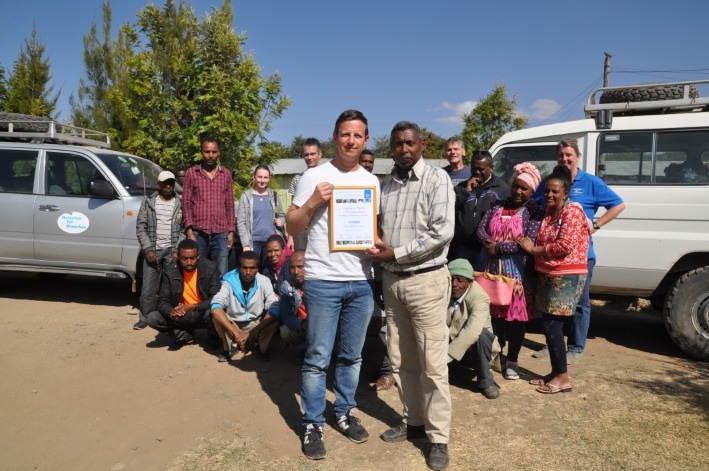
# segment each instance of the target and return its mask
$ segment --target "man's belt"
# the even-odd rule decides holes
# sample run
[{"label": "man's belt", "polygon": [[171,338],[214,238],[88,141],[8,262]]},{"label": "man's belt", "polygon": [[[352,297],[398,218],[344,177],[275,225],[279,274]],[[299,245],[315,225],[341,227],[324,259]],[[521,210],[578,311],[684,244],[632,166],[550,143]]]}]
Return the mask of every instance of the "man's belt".
[{"label": "man's belt", "polygon": [[408,277],[438,270],[443,266],[432,266],[434,267],[429,267],[411,271],[397,272],[392,271],[388,273],[390,273],[393,275],[401,277]]}]

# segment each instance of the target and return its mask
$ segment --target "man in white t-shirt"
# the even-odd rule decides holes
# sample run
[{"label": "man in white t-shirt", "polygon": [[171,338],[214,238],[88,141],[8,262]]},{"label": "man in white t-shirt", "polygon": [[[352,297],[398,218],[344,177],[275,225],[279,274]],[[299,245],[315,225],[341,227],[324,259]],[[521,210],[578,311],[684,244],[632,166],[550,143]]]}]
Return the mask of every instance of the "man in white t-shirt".
[{"label": "man in white t-shirt", "polygon": [[[306,165],[306,170],[294,176],[289,187],[288,192],[290,195],[295,196],[299,182],[303,175],[308,169],[318,167],[322,156],[321,144],[319,140],[313,137],[308,137],[303,143],[303,159]],[[307,231],[301,231],[296,238],[289,234],[288,240],[288,246],[293,250],[305,250],[307,246]]]},{"label": "man in white t-shirt", "polygon": [[311,459],[323,459],[326,453],[323,438],[324,412],[326,404],[326,375],[336,337],[339,341],[333,387],[335,394],[335,427],[355,443],[362,443],[370,437],[358,418],[352,416],[352,409],[356,407],[354,396],[358,385],[362,349],[373,306],[372,264],[363,251],[331,251],[329,242],[330,230],[329,202],[336,186],[371,186],[379,200],[379,180],[360,166],[358,160],[368,141],[367,119],[360,111],[347,110],[338,117],[333,135],[336,153],[332,161],[307,171],[300,180],[291,206],[286,217],[288,231],[296,235],[308,226],[308,240],[305,261],[305,295],[308,299],[308,325],[306,341],[306,353],[302,369],[303,447],[304,454]]}]

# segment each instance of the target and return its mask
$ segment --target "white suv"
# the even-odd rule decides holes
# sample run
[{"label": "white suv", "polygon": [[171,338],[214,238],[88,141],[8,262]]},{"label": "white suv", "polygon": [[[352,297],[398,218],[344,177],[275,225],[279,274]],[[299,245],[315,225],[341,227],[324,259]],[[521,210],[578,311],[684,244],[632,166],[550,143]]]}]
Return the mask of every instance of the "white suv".
[{"label": "white suv", "polygon": [[586,119],[526,129],[508,133],[498,140],[490,150],[494,157],[496,174],[507,180],[511,179],[513,166],[524,161],[533,162],[546,176],[556,164],[555,147],[564,136],[577,138],[582,154],[579,166],[586,172],[599,176],[623,198],[626,208],[619,217],[593,235],[597,258],[592,281],[591,292],[634,296],[651,298],[654,306],[663,309],[664,322],[672,339],[683,351],[698,359],[709,360],[709,98],[699,98],[700,91],[709,84],[709,80],[601,88],[591,93],[585,107]]},{"label": "white suv", "polygon": [[110,141],[107,134],[57,123],[46,119],[0,112],[0,237],[0,270],[63,274],[72,274],[135,279],[140,255],[136,234],[136,218],[143,198],[157,189],[157,176],[162,169],[148,160],[125,153],[110,150]]}]

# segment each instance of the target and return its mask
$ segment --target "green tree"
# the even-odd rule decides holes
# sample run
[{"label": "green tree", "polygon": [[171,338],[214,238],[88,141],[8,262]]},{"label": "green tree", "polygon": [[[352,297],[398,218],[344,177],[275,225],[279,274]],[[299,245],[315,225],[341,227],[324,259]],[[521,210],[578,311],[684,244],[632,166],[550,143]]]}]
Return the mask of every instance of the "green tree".
[{"label": "green tree", "polygon": [[5,108],[3,106],[7,96],[7,86],[5,72],[6,74],[5,68],[0,63],[0,110]]},{"label": "green tree", "polygon": [[420,129],[426,141],[426,147],[422,156],[427,159],[437,160],[443,158],[443,146],[445,139],[438,135],[432,132],[425,128]]},{"label": "green tree", "polygon": [[376,159],[387,158],[391,158],[390,137],[389,135],[382,135],[372,139],[371,138],[368,146],[374,154]]},{"label": "green tree", "polygon": [[114,140],[119,136],[121,127],[119,116],[109,102],[109,94],[112,86],[119,81],[117,72],[119,69],[115,60],[119,45],[111,39],[111,25],[112,13],[110,2],[106,0],[102,7],[102,21],[101,36],[99,40],[97,23],[93,22],[88,34],[84,35],[84,62],[86,69],[86,78],[81,78],[78,93],[78,99],[71,94],[69,101],[71,108],[71,122],[75,125],[108,132]]},{"label": "green tree", "polygon": [[[265,144],[264,136],[270,129],[272,121],[282,115],[291,102],[281,91],[281,80],[278,74],[264,77],[253,57],[241,49],[246,38],[235,33],[232,26],[234,14],[229,0],[200,19],[184,0],[167,0],[161,8],[151,4],[138,12],[135,24],[127,23],[121,27],[116,42],[110,42],[107,37],[110,21],[110,8],[107,1],[104,7],[104,38],[99,42],[93,28],[85,39],[87,78],[77,117],[86,116],[88,110],[98,127],[113,126],[116,144],[129,152],[144,156],[168,168],[186,167],[199,159],[199,138],[209,135],[218,138],[222,144],[222,163],[237,174],[235,179],[237,192],[250,184],[251,169],[258,159],[267,164],[279,154],[278,147]],[[107,122],[102,122],[94,114],[100,108],[108,108]]]},{"label": "green tree", "polygon": [[263,141],[258,144],[260,159],[265,162],[275,163],[277,160],[289,158],[290,148],[283,146],[280,142],[272,141]]},{"label": "green tree", "polygon": [[461,135],[466,146],[468,158],[474,150],[483,150],[488,149],[503,135],[507,132],[524,128],[528,122],[527,118],[517,114],[516,105],[516,95],[511,98],[507,97],[505,85],[498,84],[490,94],[481,100],[475,108],[468,114],[464,115],[464,128]]},{"label": "green tree", "polygon": [[[423,154],[423,159],[440,159],[441,157],[444,140],[443,138],[423,127],[421,131],[426,142],[426,147]],[[368,147],[371,149],[377,159],[385,158],[390,159],[392,158],[389,135],[381,135],[381,136],[371,139]]]},{"label": "green tree", "polygon": [[49,59],[45,57],[45,45],[38,40],[36,28],[33,28],[30,39],[25,41],[24,47],[20,51],[18,59],[14,63],[12,72],[7,81],[7,88],[6,97],[3,104],[3,109],[8,112],[22,113],[37,116],[55,118],[55,110],[60,92],[53,94],[54,86],[48,84],[51,80]]}]

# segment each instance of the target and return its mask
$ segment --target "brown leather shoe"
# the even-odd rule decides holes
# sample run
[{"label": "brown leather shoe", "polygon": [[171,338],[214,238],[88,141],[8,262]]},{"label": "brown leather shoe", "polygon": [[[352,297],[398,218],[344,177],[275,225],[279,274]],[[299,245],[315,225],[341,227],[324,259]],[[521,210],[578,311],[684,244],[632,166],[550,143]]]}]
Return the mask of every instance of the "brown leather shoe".
[{"label": "brown leather shoe", "polygon": [[374,389],[377,391],[382,391],[390,389],[391,387],[395,385],[395,378],[391,375],[383,375],[374,383]]}]

